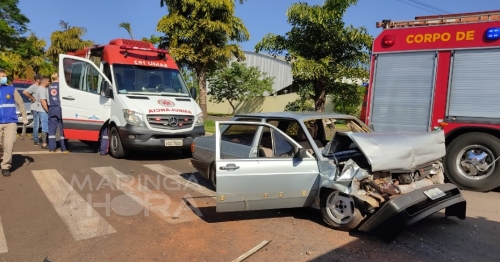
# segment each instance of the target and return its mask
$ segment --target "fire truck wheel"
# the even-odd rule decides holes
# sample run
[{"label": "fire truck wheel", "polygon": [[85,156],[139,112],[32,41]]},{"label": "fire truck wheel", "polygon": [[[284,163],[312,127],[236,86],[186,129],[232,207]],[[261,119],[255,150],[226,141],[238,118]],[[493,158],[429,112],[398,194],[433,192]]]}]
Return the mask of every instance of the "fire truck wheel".
[{"label": "fire truck wheel", "polygon": [[464,134],[454,139],[449,145],[447,149],[447,153],[444,160],[445,170],[445,174],[450,181],[462,189],[484,192],[494,189],[500,185],[500,162],[496,161],[500,156],[500,140],[493,136],[485,133],[475,132]]},{"label": "fire truck wheel", "polygon": [[320,205],[321,207],[321,213],[324,221],[331,227],[338,230],[348,231],[354,229],[361,223],[364,218],[359,210],[356,205],[356,203],[352,197],[347,194],[341,193],[341,192],[329,189],[323,189],[321,193]]},{"label": "fire truck wheel", "polygon": [[116,127],[113,127],[111,130],[109,137],[110,137],[109,152],[110,153],[112,157],[119,159],[123,158],[126,156],[126,152],[123,147],[118,131]]}]

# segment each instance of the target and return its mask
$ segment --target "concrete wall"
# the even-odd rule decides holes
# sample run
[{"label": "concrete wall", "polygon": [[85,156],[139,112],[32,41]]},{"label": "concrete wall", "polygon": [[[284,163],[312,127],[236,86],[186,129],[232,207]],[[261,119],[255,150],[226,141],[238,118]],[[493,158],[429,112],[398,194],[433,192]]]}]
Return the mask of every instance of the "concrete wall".
[{"label": "concrete wall", "polygon": [[[288,94],[277,96],[273,96],[257,97],[251,98],[245,101],[235,103],[237,113],[244,113],[267,112],[277,112],[284,111],[285,106],[290,102],[295,101],[298,97],[297,93]],[[207,98],[207,108],[209,113],[226,114],[232,114],[232,109],[228,102],[223,102],[218,104],[210,102],[210,95]],[[331,103],[327,98],[327,103],[325,107],[325,111],[332,111],[332,107]]]}]

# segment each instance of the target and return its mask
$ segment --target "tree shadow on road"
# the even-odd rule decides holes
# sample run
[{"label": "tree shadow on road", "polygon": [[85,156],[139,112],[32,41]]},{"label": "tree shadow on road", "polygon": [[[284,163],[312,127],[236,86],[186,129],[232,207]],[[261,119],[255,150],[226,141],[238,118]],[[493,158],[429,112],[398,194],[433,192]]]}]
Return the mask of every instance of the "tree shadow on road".
[{"label": "tree shadow on road", "polygon": [[34,159],[31,157],[18,154],[14,154],[12,157],[12,165],[10,171],[13,172],[18,169],[26,165],[28,165],[34,162]]}]

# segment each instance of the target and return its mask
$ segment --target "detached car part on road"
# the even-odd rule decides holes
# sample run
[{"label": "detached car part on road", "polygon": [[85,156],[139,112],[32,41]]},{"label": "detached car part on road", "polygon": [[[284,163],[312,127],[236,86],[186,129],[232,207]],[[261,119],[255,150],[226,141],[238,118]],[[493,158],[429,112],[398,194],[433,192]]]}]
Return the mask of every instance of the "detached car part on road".
[{"label": "detached car part on road", "polygon": [[[353,117],[342,115],[311,113],[295,114],[285,113],[252,114],[236,116],[240,120],[216,122],[216,133],[212,139],[208,137],[194,139],[192,164],[199,170],[203,171],[203,164],[199,159],[198,151],[208,153],[208,141],[212,140],[215,148],[215,162],[209,165],[209,173],[216,173],[211,181],[216,182],[217,212],[225,212],[313,206],[320,209],[324,220],[330,227],[342,230],[358,229],[367,232],[379,232],[390,239],[405,227],[443,209],[446,215],[466,219],[466,203],[456,185],[444,183],[443,165],[440,160],[445,154],[444,134],[442,130],[422,133],[375,133]],[[298,123],[295,135],[289,135],[290,123]],[[336,128],[337,118],[348,124]],[[332,132],[330,141],[321,138]],[[206,142],[204,151],[197,145]]]}]

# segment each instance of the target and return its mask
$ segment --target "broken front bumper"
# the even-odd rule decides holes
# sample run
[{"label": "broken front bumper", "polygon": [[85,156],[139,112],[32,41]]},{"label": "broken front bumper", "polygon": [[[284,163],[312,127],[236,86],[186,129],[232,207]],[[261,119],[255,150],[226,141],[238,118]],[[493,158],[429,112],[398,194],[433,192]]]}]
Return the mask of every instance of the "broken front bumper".
[{"label": "broken front bumper", "polygon": [[[463,220],[466,216],[466,201],[462,196],[460,191],[455,185],[447,183],[448,184],[441,184],[425,187],[394,198],[388,201],[378,210],[360,225],[359,230],[376,234],[387,240],[391,240],[401,231],[406,227],[413,224],[418,221],[439,211],[445,209],[445,216],[455,216]],[[433,200],[423,193],[434,188],[438,188],[446,195]]]}]

